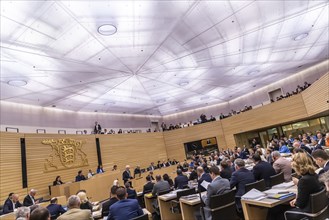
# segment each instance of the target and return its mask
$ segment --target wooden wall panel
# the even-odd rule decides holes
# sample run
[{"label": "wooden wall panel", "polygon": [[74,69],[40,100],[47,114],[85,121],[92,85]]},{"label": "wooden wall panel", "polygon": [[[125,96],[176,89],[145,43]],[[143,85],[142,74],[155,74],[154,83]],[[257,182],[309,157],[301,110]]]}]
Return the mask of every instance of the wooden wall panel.
[{"label": "wooden wall panel", "polygon": [[19,193],[21,201],[26,193],[28,189],[23,189],[22,184],[21,154],[20,138],[24,137],[24,134],[13,133],[9,133],[1,132],[0,135],[0,203],[2,204],[7,197],[10,192]]},{"label": "wooden wall panel", "polygon": [[[84,175],[87,175],[88,170],[91,169],[95,172],[98,164],[97,161],[97,156],[95,140],[95,135],[82,135],[38,134],[25,134],[26,142],[27,167],[28,179],[28,187],[29,189],[33,188],[38,190],[38,194],[37,197],[44,196],[49,196],[48,185],[51,185],[57,175],[61,176],[63,182],[67,182],[74,181],[78,171],[83,170]],[[62,170],[56,171],[51,171],[45,172],[44,164],[46,160],[52,152],[52,149],[50,145],[45,145],[41,143],[44,139],[62,139],[65,138],[70,138],[78,140],[84,140],[85,144],[83,145],[82,149],[87,155],[89,166],[80,167],[74,168],[70,168]]]},{"label": "wooden wall panel", "polygon": [[124,170],[125,166],[129,165],[134,169],[136,165],[140,165],[143,168],[149,166],[151,162],[155,162],[158,160],[167,159],[167,156],[165,144],[163,137],[163,133],[145,133],[127,134],[105,135],[98,135],[100,141],[102,156],[102,160],[105,170],[111,170],[113,165],[116,164],[118,165],[118,169]]},{"label": "wooden wall panel", "polygon": [[318,80],[313,83],[311,87],[310,87],[302,93],[302,97],[304,101],[307,112],[309,116],[315,115],[323,112],[327,112],[328,115],[329,113],[329,102],[328,104],[329,98],[329,73],[327,73]]},{"label": "wooden wall panel", "polygon": [[226,147],[222,126],[220,121],[216,121],[214,122],[210,122],[203,124],[195,126],[180,129],[164,132],[163,133],[167,151],[168,157],[172,159],[174,158],[180,161],[186,158],[185,157],[184,143],[203,139],[212,137],[216,137],[219,148]]}]

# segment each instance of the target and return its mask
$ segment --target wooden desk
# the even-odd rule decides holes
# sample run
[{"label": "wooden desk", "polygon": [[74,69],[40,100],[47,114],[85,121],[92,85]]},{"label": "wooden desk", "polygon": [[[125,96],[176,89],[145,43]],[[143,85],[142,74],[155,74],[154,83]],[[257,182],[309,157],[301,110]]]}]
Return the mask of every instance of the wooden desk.
[{"label": "wooden desk", "polygon": [[145,208],[151,213],[153,213],[155,211],[152,205],[152,201],[156,198],[151,195],[153,194],[145,194],[144,196]]},{"label": "wooden desk", "polygon": [[172,213],[171,210],[171,206],[172,208],[171,202],[172,200],[177,198],[177,194],[174,191],[167,194],[162,195],[157,197],[160,211],[161,219],[162,220],[181,220],[182,218],[181,214],[177,213]]},{"label": "wooden desk", "polygon": [[0,219],[3,220],[15,220],[16,218],[16,216],[14,212],[10,212],[12,213],[5,214],[0,216]]},{"label": "wooden desk", "polygon": [[[196,211],[200,211],[200,208],[201,204],[199,194],[194,194],[197,195],[194,199],[185,199],[184,197],[180,198],[180,204],[182,215],[182,219],[185,220],[194,220],[195,218],[194,214]],[[206,195],[206,192],[204,192],[200,194],[203,195],[201,196]]]},{"label": "wooden desk", "polygon": [[[246,220],[263,220],[267,218],[268,209],[276,206],[282,204],[286,203],[290,201],[296,197],[294,196],[280,200],[276,199],[270,199],[266,198],[258,201],[256,200],[249,200],[241,199],[241,202],[245,219]],[[297,192],[297,188],[298,187],[294,186],[292,187],[287,189],[283,189],[281,190],[292,192]]]},{"label": "wooden desk", "polygon": [[50,186],[51,190],[51,197],[56,197],[65,195],[68,199],[69,195],[70,197],[69,186],[71,183],[67,183],[63,184],[54,186]]}]

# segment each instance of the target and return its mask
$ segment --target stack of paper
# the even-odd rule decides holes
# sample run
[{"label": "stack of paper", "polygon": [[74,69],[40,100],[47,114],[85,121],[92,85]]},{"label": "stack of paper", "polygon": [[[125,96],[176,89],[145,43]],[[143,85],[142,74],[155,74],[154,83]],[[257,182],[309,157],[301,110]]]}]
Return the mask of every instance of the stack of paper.
[{"label": "stack of paper", "polygon": [[241,197],[242,199],[251,200],[255,200],[265,198],[267,195],[263,192],[260,191],[256,189],[252,189]]},{"label": "stack of paper", "polygon": [[273,186],[272,189],[286,189],[291,187],[295,185],[294,184],[293,181],[289,182],[283,183]]}]

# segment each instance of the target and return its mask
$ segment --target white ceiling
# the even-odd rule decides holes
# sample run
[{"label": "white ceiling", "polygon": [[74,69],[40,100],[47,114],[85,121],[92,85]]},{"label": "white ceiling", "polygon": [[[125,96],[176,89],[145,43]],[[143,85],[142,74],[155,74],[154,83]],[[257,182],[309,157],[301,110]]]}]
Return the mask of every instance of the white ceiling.
[{"label": "white ceiling", "polygon": [[[328,58],[328,22],[328,1],[291,0],[287,1],[223,1],[96,1],[1,1],[1,100],[47,107],[54,105],[58,108],[76,111],[91,111],[119,113],[164,115],[204,106],[208,104],[222,103],[253,91],[255,86],[259,88],[293,74]],[[98,27],[104,24],[111,24],[117,26],[117,33],[110,36],[102,36],[97,31]],[[19,87],[7,84],[12,80],[25,80],[27,85]],[[296,36],[307,33],[307,37],[299,41],[293,40]]]}]

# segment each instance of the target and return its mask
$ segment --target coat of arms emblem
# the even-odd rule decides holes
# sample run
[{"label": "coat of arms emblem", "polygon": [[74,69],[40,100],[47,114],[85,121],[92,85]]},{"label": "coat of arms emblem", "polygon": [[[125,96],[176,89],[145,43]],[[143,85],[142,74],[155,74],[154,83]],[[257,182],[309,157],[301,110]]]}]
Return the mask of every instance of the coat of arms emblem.
[{"label": "coat of arms emblem", "polygon": [[[65,139],[56,139],[58,140],[51,139],[47,139],[42,141],[42,144],[49,145],[52,147],[52,153],[50,154],[48,159],[46,159],[45,166],[45,170],[47,170],[51,168],[55,170],[69,168],[79,167],[88,165],[88,161],[87,156],[82,150],[82,147],[85,142],[80,140],[76,140],[67,138]],[[63,167],[59,166],[62,165]]]}]

